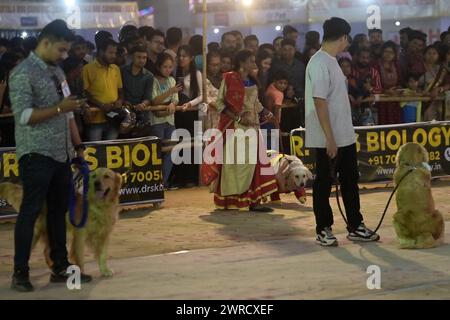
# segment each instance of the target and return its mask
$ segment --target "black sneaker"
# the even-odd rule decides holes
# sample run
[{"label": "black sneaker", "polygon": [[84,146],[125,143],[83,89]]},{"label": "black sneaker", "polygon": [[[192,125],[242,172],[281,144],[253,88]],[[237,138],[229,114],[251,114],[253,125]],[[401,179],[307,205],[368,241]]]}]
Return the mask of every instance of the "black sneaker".
[{"label": "black sneaker", "polygon": [[365,223],[361,223],[356,230],[353,231],[348,233],[347,237],[349,240],[366,242],[377,241],[380,239],[380,236],[376,233],[369,229],[363,224]]},{"label": "black sneaker", "polygon": [[34,291],[34,288],[30,281],[29,276],[29,272],[25,272],[18,270],[16,270],[13,275],[11,285],[11,289],[15,290],[19,292],[29,292]]},{"label": "black sneaker", "polygon": [[[66,283],[68,279],[72,274],[67,272],[68,267],[58,270],[53,270],[50,276],[50,282],[53,283]],[[80,278],[80,282],[83,283],[87,283],[92,281],[92,276],[82,273],[81,272]]]},{"label": "black sneaker", "polygon": [[338,246],[338,242],[336,237],[333,235],[332,230],[331,228],[327,227],[325,227],[318,235],[317,233],[316,242],[316,243],[322,246]]}]

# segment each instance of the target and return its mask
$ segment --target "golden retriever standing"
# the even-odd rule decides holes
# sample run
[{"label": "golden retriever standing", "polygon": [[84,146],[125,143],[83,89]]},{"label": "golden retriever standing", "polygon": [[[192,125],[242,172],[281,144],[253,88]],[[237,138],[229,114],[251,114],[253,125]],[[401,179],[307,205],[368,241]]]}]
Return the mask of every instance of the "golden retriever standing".
[{"label": "golden retriever standing", "polygon": [[[440,212],[436,210],[431,191],[431,175],[430,168],[428,164],[428,152],[424,147],[416,143],[407,143],[400,148],[397,154],[396,161],[396,169],[394,173],[394,181],[395,185],[399,184],[396,195],[397,211],[394,215],[393,223],[401,248],[429,248],[437,246],[443,241],[444,227],[444,221]],[[400,184],[400,180],[409,170],[413,170],[404,178]]]},{"label": "golden retriever standing", "polygon": [[[84,267],[84,250],[85,244],[92,248],[96,257],[99,267],[100,273],[106,277],[112,276],[113,272],[107,266],[107,248],[110,235],[114,225],[118,219],[118,215],[120,211],[119,198],[122,181],[121,175],[107,168],[98,168],[90,173],[88,199],[89,203],[88,210],[88,218],[86,224],[83,228],[75,228],[68,222],[68,232],[73,234],[69,254],[71,263],[78,265],[83,273]],[[50,268],[52,264],[49,253],[49,247],[46,223],[46,209],[44,205],[36,222],[33,240],[33,248],[40,238],[45,244],[44,254]],[[13,207],[18,213],[19,211],[22,199],[22,186],[10,183],[0,183],[0,198],[6,199]],[[77,193],[77,210],[76,214],[79,219],[81,212],[81,195]]]}]

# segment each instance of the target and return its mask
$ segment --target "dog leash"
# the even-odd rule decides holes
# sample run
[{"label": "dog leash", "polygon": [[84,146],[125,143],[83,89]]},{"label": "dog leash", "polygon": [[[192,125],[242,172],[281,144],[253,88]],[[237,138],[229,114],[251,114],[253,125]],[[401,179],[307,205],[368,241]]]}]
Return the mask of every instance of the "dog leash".
[{"label": "dog leash", "polygon": [[[330,159],[330,172],[335,184],[335,191],[338,208],[343,219],[347,226],[349,226],[342,209],[339,198],[339,182],[337,176],[337,163],[338,157],[336,156],[335,160]],[[412,166],[400,179],[396,186],[394,188],[389,198],[382,215],[380,220],[377,226],[373,232],[375,233],[378,231],[382,224],[393,196],[401,183],[410,173],[414,171],[417,167]]]},{"label": "dog leash", "polygon": [[[77,167],[79,171],[75,176],[70,179],[70,184],[69,207],[69,219],[72,225],[76,228],[80,228],[84,227],[87,221],[88,215],[88,201],[89,179],[89,168],[87,162],[83,159],[78,157],[73,159],[71,163]],[[75,216],[76,196],[76,186],[81,182],[81,178],[83,182],[83,191],[82,198],[83,196],[82,212],[82,216],[80,221],[77,225]]]}]

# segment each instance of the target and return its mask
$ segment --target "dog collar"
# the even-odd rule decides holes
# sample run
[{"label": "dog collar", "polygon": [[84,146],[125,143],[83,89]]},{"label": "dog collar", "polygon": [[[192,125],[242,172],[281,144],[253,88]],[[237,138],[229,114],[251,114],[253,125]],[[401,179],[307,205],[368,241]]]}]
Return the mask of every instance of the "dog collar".
[{"label": "dog collar", "polygon": [[432,171],[431,167],[428,163],[424,162],[422,162],[422,166],[426,169],[431,172]]},{"label": "dog collar", "polygon": [[431,172],[432,170],[431,166],[426,162],[421,162],[423,163],[419,163],[421,164],[417,166],[415,165],[407,165],[407,167],[408,167],[412,170],[419,169],[417,168],[422,167]]}]

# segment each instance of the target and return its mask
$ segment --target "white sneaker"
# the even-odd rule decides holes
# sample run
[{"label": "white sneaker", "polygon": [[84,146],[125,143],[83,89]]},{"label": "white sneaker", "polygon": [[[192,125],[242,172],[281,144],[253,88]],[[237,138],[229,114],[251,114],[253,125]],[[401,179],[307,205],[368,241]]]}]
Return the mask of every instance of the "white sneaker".
[{"label": "white sneaker", "polygon": [[360,241],[365,242],[378,241],[381,237],[376,233],[365,226],[362,222],[358,227],[357,229],[352,232],[350,232],[347,236],[348,239],[354,241]]},{"label": "white sneaker", "polygon": [[338,246],[338,242],[336,237],[333,235],[332,230],[331,228],[327,227],[326,227],[318,234],[317,235],[316,239],[316,243],[322,246]]}]

